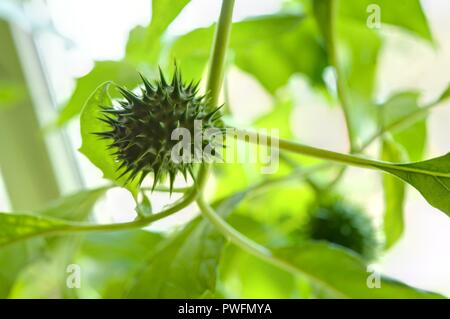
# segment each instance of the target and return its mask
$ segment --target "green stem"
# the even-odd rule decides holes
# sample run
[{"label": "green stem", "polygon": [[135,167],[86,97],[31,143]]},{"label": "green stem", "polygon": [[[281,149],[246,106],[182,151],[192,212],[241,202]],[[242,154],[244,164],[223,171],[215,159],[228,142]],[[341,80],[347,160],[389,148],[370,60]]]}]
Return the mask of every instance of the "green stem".
[{"label": "green stem", "polygon": [[[89,224],[69,222],[59,228],[54,228],[37,233],[29,234],[7,243],[8,244],[21,240],[29,239],[35,237],[62,235],[73,233],[102,232],[116,231],[132,229],[145,227],[146,226],[161,219],[165,218],[179,211],[187,206],[195,200],[198,194],[196,189],[194,189],[187,193],[179,200],[159,213],[142,218],[137,219],[131,222],[104,224]],[[200,170],[200,180],[203,181],[205,177],[201,177],[206,173]]]},{"label": "green stem", "polygon": [[350,114],[351,112],[351,100],[348,93],[344,74],[339,59],[337,44],[337,26],[338,4],[338,0],[330,0],[330,12],[329,35],[326,40],[327,42],[327,46],[330,63],[333,67],[335,71],[337,93],[343,110],[347,129],[347,133],[350,145],[350,152],[353,153],[355,148],[354,135]]},{"label": "green stem", "polygon": [[382,165],[385,163],[352,155],[345,154],[312,147],[288,140],[264,135],[259,133],[246,130],[234,129],[230,136],[232,136],[245,141],[249,141],[259,143],[259,140],[263,140],[267,142],[267,145],[278,145],[278,148],[287,151],[318,158],[356,166],[370,167]]},{"label": "green stem", "polygon": [[[34,237],[83,232],[114,231],[139,228],[146,226],[156,221],[167,217],[179,211],[193,202],[204,189],[209,174],[210,166],[204,163],[200,168],[196,180],[195,186],[188,190],[181,199],[169,207],[157,214],[151,215],[147,217],[143,217],[131,222],[107,224],[94,224],[72,223],[50,230],[32,234],[16,239],[20,240]],[[207,87],[207,91],[210,92],[210,101],[211,105],[217,105],[220,93],[225,65],[225,58],[232,21],[232,16],[234,0],[224,0],[215,36],[213,48],[211,55],[211,61]]]},{"label": "green stem", "polygon": [[253,241],[235,229],[220,217],[216,213],[210,205],[206,202],[202,196],[198,196],[197,203],[204,216],[215,226],[217,230],[234,244],[251,254],[259,258],[279,267],[291,272],[297,272],[297,269],[283,261],[276,258],[269,249]]},{"label": "green stem", "polygon": [[210,60],[210,67],[207,84],[207,90],[211,96],[210,105],[217,106],[221,89],[224,74],[226,53],[229,41],[231,31],[232,17],[235,0],[223,0],[222,6],[213,44]]},{"label": "green stem", "polygon": [[[218,104],[219,98],[223,82],[223,78],[225,67],[226,52],[228,47],[232,24],[232,18],[235,0],[223,0],[220,14],[215,33],[210,59],[210,65],[206,90],[209,94],[210,100],[209,105],[215,108]],[[199,174],[202,180],[197,180],[196,184],[198,193],[202,193],[208,177],[210,169],[210,164],[203,163],[201,167],[202,174]]]},{"label": "green stem", "polygon": [[[284,260],[281,259],[274,255],[271,250],[250,239],[234,228],[219,216],[210,205],[206,202],[202,196],[197,197],[197,203],[202,213],[216,228],[219,232],[234,244],[250,254],[279,268],[294,274],[299,274],[305,276],[307,276],[318,283],[334,291],[335,290],[319,279],[305,273],[298,268]],[[342,295],[341,293],[336,291],[337,295]]]},{"label": "green stem", "polygon": [[[367,140],[363,144],[360,148],[356,149],[353,153],[357,154],[362,152],[370,146],[374,142],[385,134],[389,132],[394,132],[410,126],[428,115],[431,110],[442,103],[441,97],[426,106],[420,108],[385,127],[381,128],[378,132],[374,134]],[[343,177],[347,167],[342,167],[341,169],[332,182],[327,185],[327,188],[331,188],[335,186],[340,180]]]},{"label": "green stem", "polygon": [[199,193],[198,190],[203,189],[207,179],[209,167],[203,165],[198,172],[197,181],[198,187],[194,187],[179,200],[159,213],[142,218],[137,219],[131,222],[106,224],[90,224],[70,222],[66,222],[66,224],[58,228],[54,228],[37,233],[29,234],[7,243],[8,244],[21,240],[29,239],[34,237],[38,237],[60,235],[75,233],[100,232],[118,231],[139,228],[141,228],[159,220],[167,217],[181,210],[193,202],[197,197]]},{"label": "green stem", "polygon": [[361,152],[367,148],[371,144],[376,140],[388,132],[394,132],[400,130],[406,126],[410,126],[423,118],[429,113],[431,109],[435,107],[442,102],[438,100],[416,110],[385,127],[384,127],[378,132],[372,136],[362,145],[360,149],[356,150],[356,152]]},{"label": "green stem", "polygon": [[267,136],[259,133],[245,130],[241,130],[233,128],[230,133],[230,136],[235,137],[244,141],[248,141],[259,144],[259,140],[264,140],[267,144],[272,146],[277,145],[279,149],[288,151],[321,159],[337,162],[342,164],[362,167],[372,169],[376,169],[387,170],[392,169],[434,176],[450,177],[450,173],[446,173],[430,171],[408,166],[365,158],[353,155],[340,153],[313,147],[294,142],[289,140],[276,138],[271,136]]},{"label": "green stem", "polygon": [[215,212],[210,205],[206,202],[202,196],[198,196],[197,203],[204,216],[228,239],[235,244],[245,250],[264,259],[271,258],[271,252],[266,248],[254,242],[235,229],[227,223],[219,216]]}]

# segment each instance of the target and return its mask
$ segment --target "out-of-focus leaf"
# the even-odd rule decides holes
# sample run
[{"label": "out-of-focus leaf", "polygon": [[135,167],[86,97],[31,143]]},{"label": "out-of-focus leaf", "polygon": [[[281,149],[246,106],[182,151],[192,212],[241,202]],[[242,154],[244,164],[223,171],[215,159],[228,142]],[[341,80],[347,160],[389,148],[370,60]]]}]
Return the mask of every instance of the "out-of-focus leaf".
[{"label": "out-of-focus leaf", "polygon": [[110,106],[112,103],[109,93],[109,88],[112,82],[106,82],[99,86],[91,95],[87,100],[82,111],[80,121],[80,127],[82,140],[82,144],[80,151],[96,166],[103,172],[103,176],[117,184],[126,188],[135,195],[137,194],[137,188],[138,178],[126,184],[128,174],[120,178],[121,171],[117,171],[120,164],[114,158],[111,154],[111,150],[108,150],[109,141],[100,138],[93,133],[98,132],[102,132],[110,130],[107,124],[100,120],[104,115],[101,106]]},{"label": "out-of-focus leaf", "polygon": [[[67,266],[74,263],[74,255],[82,239],[78,236],[65,236],[50,239],[46,241],[45,249],[42,255],[24,268],[16,280],[10,294],[9,298],[56,298],[73,297],[74,290],[67,289],[66,280],[67,275],[66,270]],[[83,221],[87,220],[95,203],[110,187],[106,186],[104,187],[81,191],[56,200],[40,211],[41,215],[61,218],[74,221]]]},{"label": "out-of-focus leaf", "polygon": [[66,281],[68,273],[66,272],[67,266],[73,263],[72,257],[73,251],[78,243],[70,240],[72,237],[59,239],[59,245],[53,246],[46,245],[39,257],[34,259],[24,267],[16,279],[9,295],[9,298],[35,298],[39,299],[71,297],[71,293],[67,286]]},{"label": "out-of-focus leaf", "polygon": [[376,113],[372,102],[378,57],[381,42],[379,37],[374,31],[355,23],[340,19],[333,24],[331,19],[337,19],[333,13],[338,4],[333,0],[318,0],[313,2],[313,11],[323,39],[324,46],[327,50],[330,64],[335,67],[335,75],[340,76],[339,83],[339,97],[345,105],[347,124],[350,128],[352,145],[360,146],[362,142],[376,132]]},{"label": "out-of-focus leaf", "polygon": [[[313,285],[320,288],[328,297],[341,298],[439,298],[439,295],[415,289],[397,281],[385,277],[380,274],[371,272],[364,261],[347,249],[325,242],[306,242],[300,238],[291,238],[276,230],[272,227],[234,214],[230,219],[230,223],[240,231],[244,233],[257,242],[267,247],[271,247],[273,255],[292,267],[291,269],[293,274],[297,273],[300,277],[306,279]],[[260,287],[278,287],[271,282],[271,270],[267,269],[266,277],[260,281],[267,281],[266,285],[260,283]],[[288,285],[286,293],[290,290],[292,294],[290,297],[299,297],[294,287]],[[381,285],[377,287],[369,288],[369,284],[377,284],[378,277]]]},{"label": "out-of-focus leaf", "polygon": [[237,213],[250,217],[259,222],[271,225],[283,225],[287,231],[296,229],[304,218],[308,207],[314,199],[314,194],[309,187],[302,185],[300,180],[297,184],[289,185],[276,185],[266,190],[262,190],[259,194],[254,195],[251,201],[244,201]]},{"label": "out-of-focus leaf", "polygon": [[[217,199],[223,198],[243,189],[248,186],[261,180],[262,178],[255,165],[251,165],[246,163],[227,163],[221,164],[219,163],[214,165],[214,176],[221,182],[218,182],[215,188],[215,193],[214,198]],[[228,147],[232,147],[228,141],[227,143]]]},{"label": "out-of-focus leaf", "polygon": [[290,98],[283,99],[281,97],[276,100],[273,110],[257,119],[254,124],[257,128],[261,128],[269,130],[268,133],[269,135],[271,129],[278,129],[279,135],[282,138],[290,138],[293,136],[291,127],[290,122],[291,117],[294,106],[293,100]]},{"label": "out-of-focus leaf", "polygon": [[161,48],[162,35],[167,28],[190,1],[191,0],[180,0],[176,1],[168,0],[152,0],[152,16],[151,21],[148,27],[144,27],[138,26],[131,31],[129,37],[126,50],[126,59],[135,63],[140,63],[145,62],[149,64],[157,64]]},{"label": "out-of-focus leaf", "polygon": [[[418,93],[414,92],[402,92],[391,97],[390,99],[380,106],[380,130],[382,131],[387,130],[400,120],[416,112],[421,108],[418,105]],[[426,123],[425,120],[419,120],[411,125],[402,129],[401,127],[395,131],[390,130],[395,141],[399,143],[405,148],[408,153],[409,160],[414,161],[422,160],[425,149],[427,133]]]},{"label": "out-of-focus leaf", "polygon": [[332,24],[333,14],[333,5],[334,0],[315,0],[312,4],[313,13],[315,18],[317,22],[325,44],[329,45],[334,41],[333,36]]},{"label": "out-of-focus leaf", "polygon": [[[164,242],[136,276],[130,285],[130,290],[126,297],[133,298],[198,298],[203,296],[207,293],[214,293],[216,286],[217,269],[225,239],[210,222],[199,216],[191,222],[179,233]],[[220,204],[217,211],[222,217],[226,217],[242,199],[245,193],[239,193]]]},{"label": "out-of-focus leaf", "polygon": [[450,84],[441,95],[438,99],[437,102],[438,103],[442,102],[450,98]]},{"label": "out-of-focus leaf", "polygon": [[[27,266],[19,275],[14,284],[8,297],[12,299],[49,299],[47,298],[56,299],[64,297],[60,294],[59,289],[55,289],[60,285],[58,274],[53,273],[51,266],[43,260],[41,260]],[[64,268],[59,269],[63,275]]]},{"label": "out-of-focus leaf", "polygon": [[323,243],[308,243],[288,247],[278,248],[273,250],[274,255],[283,260],[297,270],[299,275],[307,277],[314,283],[325,289],[338,298],[435,298],[443,298],[440,295],[415,289],[404,284],[384,277],[380,278],[380,288],[370,288],[368,284],[372,273],[368,272],[367,267],[362,260],[355,255],[345,250],[329,244]]},{"label": "out-of-focus leaf", "polygon": [[18,83],[12,83],[0,81],[0,110],[4,108],[12,107],[16,104],[24,100],[27,95],[26,89],[22,84]]},{"label": "out-of-focus leaf", "polygon": [[381,129],[383,130],[387,128],[394,123],[406,116],[417,110],[418,106],[417,107],[418,92],[403,92],[390,97],[385,103],[380,106],[380,115]]},{"label": "out-of-focus leaf", "polygon": [[[292,298],[299,297],[308,298],[309,296],[301,295],[296,286],[295,277],[291,273],[269,264],[251,255],[232,244],[226,246],[223,257],[221,259],[219,272],[221,281],[222,293],[229,298]],[[228,220],[231,225],[244,234],[261,244],[278,246],[288,244],[287,237],[266,223],[259,223],[250,217],[241,213],[234,213]],[[240,211],[246,210],[244,206]],[[252,269],[251,273],[247,269]]]},{"label": "out-of-focus leaf", "polygon": [[[384,203],[385,207],[384,214],[384,220],[383,224],[385,237],[385,249],[389,249],[400,238],[403,233],[404,227],[404,219],[403,215],[404,213],[405,189],[405,185],[402,181],[395,177],[390,175],[383,176],[384,198]],[[382,146],[382,154],[381,158],[384,160],[394,162],[403,162],[406,160],[407,156],[404,149],[394,141],[390,139],[384,139]]]},{"label": "out-of-focus leaf", "polygon": [[349,123],[354,133],[353,139],[354,145],[360,145],[366,139],[374,134],[377,128],[376,121],[376,110],[373,103],[373,99],[379,51],[381,46],[381,41],[378,35],[372,30],[349,23],[339,23],[339,42],[343,45],[339,51],[339,59],[345,80],[349,103]]},{"label": "out-of-focus leaf", "polygon": [[136,209],[137,214],[142,217],[146,217],[152,214],[153,211],[150,199],[144,194],[143,195],[142,200],[137,204]]},{"label": "out-of-focus leaf", "polygon": [[[186,34],[177,39],[172,48],[171,55],[183,64],[183,72],[186,78],[192,78],[199,79],[203,71],[206,66],[209,55],[211,49],[214,32],[216,25],[206,28],[200,28]],[[294,26],[298,24],[300,16],[288,16],[283,19],[281,17],[266,17],[235,23],[232,25],[233,30],[230,41],[230,47],[242,45],[251,46],[262,41],[267,40],[274,37],[277,33],[274,33],[273,26],[279,34],[280,29],[286,28],[290,29]],[[249,29],[257,27],[266,29],[270,33],[261,32],[261,37],[257,37]],[[278,24],[273,22],[278,21]],[[245,30],[242,33],[241,29]]]},{"label": "out-of-focus leaf", "polygon": [[450,216],[450,152],[448,154],[440,157],[420,162],[404,164],[385,165],[378,167],[400,178],[409,184],[415,187],[432,206],[440,210]]},{"label": "out-of-focus leaf", "polygon": [[228,298],[290,298],[295,297],[295,281],[293,275],[267,263],[258,258],[248,254],[233,245],[228,245],[225,250],[222,260],[222,265],[219,272],[222,276],[221,280],[223,289],[222,293]]},{"label": "out-of-focus leaf", "polygon": [[373,12],[374,5],[378,7],[381,19],[381,23],[391,24],[402,28],[416,34],[426,40],[433,41],[432,35],[420,2],[420,0],[397,1],[385,0],[346,0],[344,1],[340,1],[340,17],[346,19],[350,18],[362,23],[365,27],[369,17]]},{"label": "out-of-focus leaf", "polygon": [[[87,235],[80,248],[75,261],[82,268],[82,283],[81,287],[77,292],[79,298],[122,298],[126,284],[140,268],[147,258],[153,254],[157,246],[164,239],[161,235],[142,230],[133,230],[131,231],[125,231],[106,233],[98,233]],[[153,283],[149,283],[150,288]]]},{"label": "out-of-focus leaf", "polygon": [[62,220],[36,215],[15,213],[0,213],[0,247],[4,245],[42,233],[50,233],[64,230],[72,226],[68,223],[67,223]]},{"label": "out-of-focus leaf", "polygon": [[[322,72],[325,65],[325,54],[317,40],[317,33],[312,19],[304,18],[300,15],[284,14],[275,15],[252,18],[233,24],[233,31],[230,41],[230,49],[234,52],[235,64],[240,68],[256,77],[265,88],[271,92],[286,84],[290,76],[297,72],[306,74],[314,83],[322,83]],[[179,38],[175,43],[172,49],[171,55],[182,63],[184,72],[187,78],[200,78],[208,60],[215,25],[208,28],[197,29]]]},{"label": "out-of-focus leaf", "polygon": [[59,218],[76,221],[81,221],[86,220],[87,216],[90,214],[93,207],[100,197],[103,196],[110,186],[99,187],[99,188],[84,190],[78,192],[58,199],[51,203],[46,207],[40,210],[39,214],[57,218]]},{"label": "out-of-focus leaf", "polygon": [[23,267],[27,265],[30,260],[30,253],[29,248],[27,244],[22,242],[6,247],[0,247],[0,298],[4,299],[9,296],[10,290],[13,286],[18,274],[19,274]]},{"label": "out-of-focus leaf", "polygon": [[[69,100],[62,110],[57,120],[57,125],[62,125],[80,113],[85,102],[93,91],[101,84],[107,81],[112,81],[120,85],[126,86],[133,89],[138,83],[138,74],[135,67],[128,63],[124,62],[104,61],[96,62],[96,63],[93,69],[86,75],[78,79],[76,85],[74,92]],[[112,91],[112,97],[117,97],[120,95]]]},{"label": "out-of-focus leaf", "polygon": [[[316,29],[312,19],[298,17],[298,25],[274,35],[271,39],[257,43],[253,46],[247,46],[243,41],[241,46],[232,47],[236,53],[235,62],[238,67],[249,73],[254,75],[269,92],[275,92],[275,90],[285,85],[290,77],[296,73],[301,73],[306,75],[313,84],[322,84],[322,74],[326,64],[326,56],[324,51],[318,42]],[[262,34],[270,31],[262,31],[256,24],[251,34]]]}]

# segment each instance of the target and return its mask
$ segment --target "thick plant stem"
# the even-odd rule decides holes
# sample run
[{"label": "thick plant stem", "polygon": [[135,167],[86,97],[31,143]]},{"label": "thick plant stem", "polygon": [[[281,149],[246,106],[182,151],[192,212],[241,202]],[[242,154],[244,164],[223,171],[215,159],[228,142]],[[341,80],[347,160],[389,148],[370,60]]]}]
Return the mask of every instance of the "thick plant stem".
[{"label": "thick plant stem", "polygon": [[383,164],[384,163],[352,155],[335,152],[309,146],[298,143],[290,140],[282,139],[264,135],[253,131],[245,130],[233,129],[230,135],[232,137],[236,137],[244,141],[249,141],[257,143],[261,140],[265,141],[269,145],[278,145],[279,150],[284,150],[309,156],[341,163],[344,164],[373,168]]},{"label": "thick plant stem", "polygon": [[278,145],[279,150],[285,150],[291,152],[326,160],[337,162],[342,164],[380,170],[388,171],[393,169],[408,172],[418,173],[426,175],[435,176],[450,177],[450,173],[432,172],[418,168],[404,165],[365,158],[354,155],[341,153],[322,149],[305,145],[292,141],[264,135],[259,133],[245,130],[241,130],[233,128],[230,133],[231,137],[237,138],[247,142],[249,141],[258,145],[260,140],[264,141],[266,145]]},{"label": "thick plant stem", "polygon": [[[209,95],[209,106],[216,107],[218,103],[222,85],[225,66],[226,53],[228,46],[231,31],[233,10],[235,1],[233,0],[223,0],[220,14],[216,29],[210,58],[210,62],[207,85],[206,89]],[[210,169],[210,164],[204,162],[201,167],[200,178],[197,179],[196,188],[199,194],[203,193],[204,186],[208,177]]]},{"label": "thick plant stem", "polygon": [[210,105],[217,106],[219,98],[223,80],[225,65],[226,52],[228,45],[230,36],[234,4],[235,0],[223,0],[222,6],[213,44],[210,60],[210,66],[207,83],[207,90],[210,95]]}]

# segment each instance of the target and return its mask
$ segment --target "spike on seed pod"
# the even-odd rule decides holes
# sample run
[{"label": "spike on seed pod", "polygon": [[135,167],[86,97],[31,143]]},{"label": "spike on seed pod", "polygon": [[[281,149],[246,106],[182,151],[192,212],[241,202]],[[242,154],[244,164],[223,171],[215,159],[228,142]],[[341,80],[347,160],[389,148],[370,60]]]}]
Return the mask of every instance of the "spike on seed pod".
[{"label": "spike on seed pod", "polygon": [[[108,148],[114,149],[113,155],[120,164],[118,170],[121,177],[128,175],[128,182],[139,176],[139,185],[148,174],[153,173],[153,190],[168,174],[169,178],[170,190],[172,192],[175,176],[180,172],[185,178],[188,173],[194,178],[194,167],[192,162],[185,162],[177,163],[171,160],[171,153],[173,148],[179,141],[170,139],[174,128],[187,128],[193,138],[194,134],[194,121],[198,120],[202,121],[201,131],[222,127],[220,108],[211,108],[208,104],[208,96],[198,96],[198,83],[192,82],[188,85],[183,82],[179,68],[175,65],[172,81],[169,83],[164,76],[163,72],[159,68],[159,79],[152,83],[141,74],[143,86],[139,95],[119,86],[119,91],[124,99],[119,101],[120,107],[102,107],[103,116],[98,118],[109,126],[109,131],[95,133],[99,138],[112,140]],[[194,138],[189,148],[194,152]],[[202,141],[202,147],[207,146],[210,141]]]}]

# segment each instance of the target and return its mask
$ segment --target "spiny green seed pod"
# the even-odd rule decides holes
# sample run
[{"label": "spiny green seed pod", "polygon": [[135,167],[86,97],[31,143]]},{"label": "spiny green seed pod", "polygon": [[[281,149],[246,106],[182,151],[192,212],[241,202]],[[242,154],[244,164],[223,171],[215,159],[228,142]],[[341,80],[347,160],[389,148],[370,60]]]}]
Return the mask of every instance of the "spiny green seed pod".
[{"label": "spiny green seed pod", "polygon": [[323,240],[340,245],[352,250],[360,255],[367,260],[373,259],[376,255],[376,251],[378,246],[378,242],[373,224],[369,217],[358,209],[342,201],[334,201],[329,203],[317,205],[311,209],[303,230],[308,238],[314,240]]},{"label": "spiny green seed pod", "polygon": [[[153,188],[168,174],[170,181],[170,189],[172,189],[175,176],[180,172],[185,178],[189,173],[194,179],[193,162],[183,161],[179,163],[172,160],[171,155],[172,149],[179,142],[172,139],[172,132],[178,128],[186,128],[192,136],[199,133],[194,126],[196,120],[201,121],[201,133],[208,129],[221,127],[221,114],[218,107],[212,108],[208,106],[208,97],[204,95],[198,95],[198,83],[183,83],[180,73],[175,65],[172,82],[168,83],[160,69],[160,80],[151,83],[141,75],[143,86],[140,94],[136,94],[124,88],[119,89],[124,98],[120,102],[120,107],[103,107],[104,116],[100,119],[109,125],[110,131],[95,133],[102,138],[111,140],[110,149],[114,150],[113,154],[120,163],[118,170],[121,174],[119,178],[129,173],[128,182],[140,176],[139,185],[150,172],[154,174]],[[201,145],[202,149],[211,142],[202,133]],[[192,152],[197,151],[193,140],[189,148]]]}]

